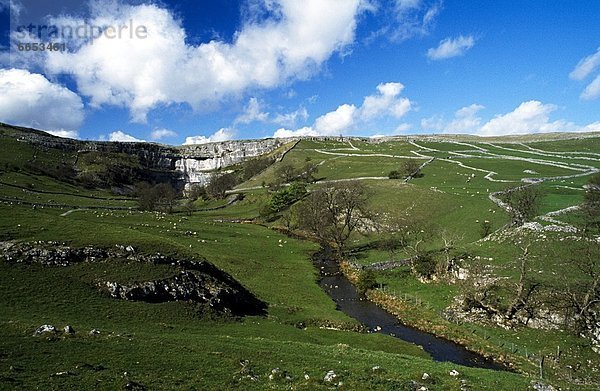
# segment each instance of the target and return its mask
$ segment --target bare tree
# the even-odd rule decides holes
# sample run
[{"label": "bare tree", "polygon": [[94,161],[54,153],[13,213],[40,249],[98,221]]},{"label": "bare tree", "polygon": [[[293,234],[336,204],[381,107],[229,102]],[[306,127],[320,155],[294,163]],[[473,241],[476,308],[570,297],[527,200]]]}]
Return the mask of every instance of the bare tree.
[{"label": "bare tree", "polygon": [[519,274],[519,279],[515,286],[516,294],[505,312],[505,317],[508,319],[513,319],[520,310],[525,310],[528,314],[528,318],[533,317],[533,309],[531,303],[534,296],[539,287],[539,283],[530,278],[529,277],[529,263],[530,259],[529,244],[521,248],[523,254],[518,258]]},{"label": "bare tree", "polygon": [[324,242],[334,244],[340,254],[345,250],[347,241],[353,232],[368,219],[369,213],[367,206],[368,195],[366,189],[362,184],[355,182],[334,184],[330,187],[323,188],[313,191],[299,207],[298,214],[300,227],[311,232]]},{"label": "bare tree", "polygon": [[583,247],[571,251],[572,256],[568,263],[575,266],[575,270],[581,273],[581,278],[574,283],[572,279],[565,279],[562,287],[554,292],[552,302],[560,309],[562,309],[565,319],[570,321],[570,326],[576,334],[588,333],[595,328],[600,321],[600,250],[592,244],[588,244]]},{"label": "bare tree", "polygon": [[[465,297],[465,309],[477,308],[485,310],[488,315],[502,315],[506,320],[513,321],[519,313],[525,312],[527,322],[533,317],[540,304],[538,297],[541,285],[530,276],[529,266],[531,258],[528,245],[521,248],[522,253],[517,260],[517,264],[519,271],[519,277],[516,283],[485,277],[485,266],[479,262],[471,266],[469,273],[469,278],[463,283],[463,293]],[[515,293],[508,305],[502,303],[507,291]]]}]

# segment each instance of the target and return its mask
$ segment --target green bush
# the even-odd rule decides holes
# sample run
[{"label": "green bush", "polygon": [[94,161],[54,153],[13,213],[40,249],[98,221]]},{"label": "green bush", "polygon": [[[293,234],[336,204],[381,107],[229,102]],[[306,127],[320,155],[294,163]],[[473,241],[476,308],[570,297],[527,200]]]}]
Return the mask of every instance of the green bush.
[{"label": "green bush", "polygon": [[358,290],[361,295],[365,295],[368,290],[373,288],[377,286],[377,282],[375,272],[369,269],[364,269],[359,275],[358,280],[356,285]]},{"label": "green bush", "polygon": [[415,272],[418,276],[430,279],[434,275],[436,271],[436,267],[437,263],[431,254],[422,254],[418,255],[414,262],[413,266]]}]

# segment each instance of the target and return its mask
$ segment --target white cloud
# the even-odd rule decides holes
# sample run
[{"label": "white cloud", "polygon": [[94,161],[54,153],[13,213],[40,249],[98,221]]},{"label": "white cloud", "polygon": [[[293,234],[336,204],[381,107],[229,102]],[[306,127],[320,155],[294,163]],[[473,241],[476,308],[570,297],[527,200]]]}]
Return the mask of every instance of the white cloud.
[{"label": "white cloud", "polygon": [[572,123],[561,120],[550,122],[549,115],[558,108],[554,105],[550,104],[544,104],[538,101],[533,100],[521,103],[514,111],[501,115],[495,117],[481,127],[478,133],[485,136],[498,135],[504,135],[571,131],[581,131],[584,129]]},{"label": "white cloud", "polygon": [[[579,61],[579,62],[574,69],[569,75],[571,79],[580,81],[585,79],[600,67],[600,49],[599,47],[595,53],[586,57]],[[600,97],[600,74],[598,74],[591,83],[587,85],[583,92],[581,93],[580,98],[584,100],[592,100]]]},{"label": "white cloud", "polygon": [[283,128],[277,129],[272,137],[279,138],[303,137],[310,136],[320,136],[312,127],[305,127],[295,130],[290,130]]},{"label": "white cloud", "polygon": [[308,113],[305,107],[301,107],[292,112],[284,113],[277,113],[272,116],[269,112],[264,111],[263,104],[258,99],[253,97],[249,101],[242,114],[239,115],[234,121],[233,125],[244,124],[248,124],[254,122],[274,123],[279,125],[292,127],[296,125],[298,121],[305,121],[308,117]]},{"label": "white cloud", "polygon": [[[169,11],[154,4],[128,5],[117,3],[92,3],[90,19],[85,21],[87,25],[127,25],[130,20],[147,27],[148,35],[146,39],[133,38],[109,39],[104,35],[90,44],[84,44],[73,52],[47,52],[46,68],[49,73],[67,73],[73,75],[81,94],[90,97],[92,106],[115,105],[129,108],[133,121],[145,123],[147,112],[162,104],[187,103],[198,109],[253,88],[273,88],[297,79],[305,79],[317,72],[321,65],[337,52],[341,53],[354,41],[357,17],[362,10],[360,0],[272,0],[259,3],[269,8],[275,16],[260,18],[250,12],[239,31],[234,35],[232,43],[216,40],[195,46],[186,44],[186,33],[180,23]],[[64,18],[55,18],[52,24],[60,24]],[[72,26],[77,20],[71,17],[68,24]]]},{"label": "white cloud", "polygon": [[430,48],[427,52],[427,57],[432,60],[441,60],[463,55],[475,45],[475,39],[471,36],[462,36],[462,35],[456,38],[447,38],[441,41],[440,42],[437,48]]},{"label": "white cloud", "polygon": [[396,5],[397,9],[402,11],[412,9],[416,9],[420,8],[422,1],[420,0],[396,0]]},{"label": "white cloud", "polygon": [[307,109],[305,107],[301,107],[293,112],[282,114],[280,113],[276,114],[272,121],[274,123],[284,126],[292,127],[296,125],[299,121],[306,121],[309,116]]},{"label": "white cloud", "polygon": [[428,35],[437,17],[441,11],[441,1],[437,2],[433,2],[421,0],[396,0],[395,8],[396,18],[396,24],[379,32],[379,35],[386,35],[393,41],[403,41],[416,36],[423,36]]},{"label": "white cloud", "polygon": [[316,132],[321,135],[337,135],[344,131],[349,129],[354,123],[354,115],[356,111],[356,106],[347,104],[344,104],[339,106],[336,110],[323,115],[316,119],[314,127]]},{"label": "white cloud", "polygon": [[481,119],[476,115],[480,110],[484,109],[484,106],[477,104],[472,104],[472,105],[464,107],[455,112],[454,118],[448,122],[441,118],[436,116],[421,120],[421,128],[425,130],[436,131],[447,133],[467,133],[472,134],[478,132],[481,125]]},{"label": "white cloud", "polygon": [[600,121],[583,126],[561,119],[550,121],[550,115],[557,110],[557,106],[550,104],[544,104],[538,101],[533,100],[521,103],[516,109],[508,113],[498,115],[482,125],[482,120],[477,114],[485,107],[475,104],[464,107],[457,111],[451,121],[445,121],[442,117],[436,116],[421,120],[421,128],[430,131],[437,131],[447,133],[462,133],[475,134],[483,136],[493,136],[557,132],[583,132],[600,131]]},{"label": "white cloud", "polygon": [[116,131],[109,134],[109,141],[114,142],[145,142],[145,140],[138,139],[134,137],[119,130],[120,131]]},{"label": "white cloud", "polygon": [[169,138],[176,137],[177,133],[171,130],[167,129],[157,129],[153,131],[152,132],[150,138],[153,140],[160,140],[164,138]]},{"label": "white cloud", "polygon": [[580,60],[574,69],[569,75],[571,79],[578,80],[582,80],[589,76],[594,70],[600,66],[600,49],[599,47],[595,53]]},{"label": "white cloud", "polygon": [[408,132],[413,127],[411,124],[407,123],[403,123],[399,125],[398,125],[394,132],[396,134],[400,134]]},{"label": "white cloud", "polygon": [[75,130],[79,128],[84,119],[83,104],[81,99],[77,94],[62,86],[51,82],[42,75],[19,69],[0,69],[0,120],[11,124],[39,128],[43,130],[67,132],[70,137],[77,137]]},{"label": "white cloud", "polygon": [[221,129],[208,137],[204,136],[197,136],[187,137],[184,143],[184,145],[204,144],[209,143],[226,141],[230,140],[234,138],[236,134],[235,130],[228,128],[221,128]]},{"label": "white cloud", "polygon": [[253,97],[249,101],[247,106],[245,107],[244,112],[235,119],[234,124],[238,124],[239,123],[243,124],[247,124],[258,121],[259,122],[265,122],[268,120],[269,114],[268,112],[263,112],[261,105],[257,98]]},{"label": "white cloud", "polygon": [[304,127],[295,131],[283,128],[276,130],[274,137],[315,136],[336,136],[349,131],[355,128],[357,124],[363,124],[373,120],[385,117],[402,118],[412,107],[412,103],[408,98],[399,97],[404,87],[401,83],[390,82],[377,85],[377,94],[365,97],[361,106],[357,107],[352,104],[342,104],[335,110],[325,114],[317,118],[312,127]]},{"label": "white cloud", "polygon": [[581,98],[585,100],[592,100],[597,98],[600,97],[600,75],[598,75],[585,89],[581,94]]},{"label": "white cloud", "polygon": [[48,133],[55,136],[65,138],[75,139],[79,137],[79,135],[77,131],[60,130],[57,130],[53,131],[45,131]]},{"label": "white cloud", "polygon": [[386,114],[398,118],[404,116],[411,108],[411,103],[409,99],[398,97],[404,88],[404,84],[391,82],[389,83],[383,83],[377,86],[378,94],[376,95],[367,96],[364,100],[360,112],[360,116],[363,120],[367,120]]}]

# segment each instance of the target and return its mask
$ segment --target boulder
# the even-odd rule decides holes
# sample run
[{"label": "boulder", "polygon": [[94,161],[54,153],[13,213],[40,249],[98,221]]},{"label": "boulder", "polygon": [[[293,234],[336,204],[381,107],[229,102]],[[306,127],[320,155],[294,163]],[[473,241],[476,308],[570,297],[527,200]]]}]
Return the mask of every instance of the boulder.
[{"label": "boulder", "polygon": [[38,328],[34,333],[34,336],[40,336],[47,333],[52,333],[52,334],[56,333],[56,329],[55,326],[49,324],[45,324],[39,327]]}]

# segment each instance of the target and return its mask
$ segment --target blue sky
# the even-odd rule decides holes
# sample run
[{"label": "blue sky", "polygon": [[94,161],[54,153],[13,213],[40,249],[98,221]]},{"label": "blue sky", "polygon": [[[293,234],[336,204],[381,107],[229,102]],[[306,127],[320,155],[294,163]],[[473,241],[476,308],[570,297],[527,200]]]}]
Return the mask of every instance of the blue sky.
[{"label": "blue sky", "polygon": [[[143,1],[109,0],[80,1],[0,0],[3,20],[11,20],[9,31],[3,22],[0,62],[0,121],[50,130],[56,134],[84,139],[157,141],[170,144],[199,143],[236,138],[307,135],[376,135],[450,133],[489,135],[600,130],[600,1],[504,1],[350,0]],[[51,37],[46,33],[27,36],[19,26],[98,26],[98,36]],[[18,44],[36,41],[65,43],[66,52],[19,52]],[[144,27],[145,35],[112,37],[105,32],[124,25]]]}]

